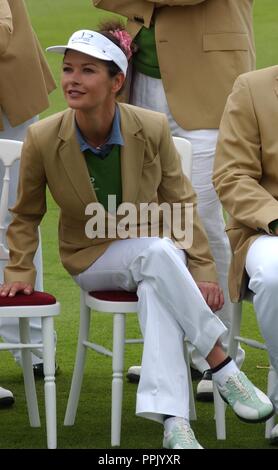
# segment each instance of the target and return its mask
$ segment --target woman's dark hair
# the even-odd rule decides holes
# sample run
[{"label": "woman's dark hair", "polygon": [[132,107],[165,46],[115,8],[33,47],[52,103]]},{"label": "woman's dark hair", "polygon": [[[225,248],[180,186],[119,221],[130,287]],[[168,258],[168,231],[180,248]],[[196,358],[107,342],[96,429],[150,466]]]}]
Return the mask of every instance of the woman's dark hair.
[{"label": "woman's dark hair", "polygon": [[[116,20],[112,21],[107,21],[100,23],[98,28],[98,32],[107,38],[122,50],[127,57],[127,53],[125,49],[122,45],[119,39],[117,38],[113,35],[113,31],[120,30],[124,30],[125,26],[123,22],[119,20]],[[112,61],[105,61],[108,71],[110,77],[112,78],[118,74],[122,70]]]}]

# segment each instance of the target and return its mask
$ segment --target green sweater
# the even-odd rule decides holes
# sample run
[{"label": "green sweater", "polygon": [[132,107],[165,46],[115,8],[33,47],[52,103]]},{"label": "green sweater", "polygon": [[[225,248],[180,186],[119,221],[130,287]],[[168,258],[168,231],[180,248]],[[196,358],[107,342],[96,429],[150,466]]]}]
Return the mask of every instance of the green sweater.
[{"label": "green sweater", "polygon": [[93,189],[94,189],[99,203],[103,205],[106,211],[108,210],[108,195],[116,195],[116,208],[122,203],[122,191],[121,170],[120,147],[119,145],[114,145],[110,153],[103,159],[87,149],[84,153]]},{"label": "green sweater", "polygon": [[144,74],[151,77],[160,79],[161,77],[160,73],[157,53],[155,39],[155,28],[153,24],[150,28],[142,27],[137,35],[134,40],[138,47],[138,51],[136,53],[133,58],[133,62],[135,69]]}]

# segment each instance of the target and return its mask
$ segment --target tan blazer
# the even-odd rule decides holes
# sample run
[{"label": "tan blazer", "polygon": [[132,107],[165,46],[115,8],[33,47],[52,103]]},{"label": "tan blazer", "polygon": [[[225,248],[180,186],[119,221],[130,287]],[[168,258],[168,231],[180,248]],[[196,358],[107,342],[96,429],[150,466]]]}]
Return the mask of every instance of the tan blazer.
[{"label": "tan blazer", "polygon": [[278,65],[239,76],[232,93],[228,99],[221,123],[215,163],[214,184],[223,205],[231,216],[227,226],[227,233],[231,244],[233,255],[230,273],[230,291],[232,300],[236,302],[247,287],[248,278],[245,269],[246,254],[251,243],[259,236],[263,234],[269,234],[269,223],[278,218],[278,140],[277,136],[278,122]]},{"label": "tan blazer", "polygon": [[5,113],[10,123],[13,127],[19,125],[43,111],[49,106],[48,95],[56,86],[45,58],[37,38],[32,29],[30,21],[23,0],[0,0],[0,130],[3,130],[1,111]]},{"label": "tan blazer", "polygon": [[255,52],[252,24],[252,14],[253,0],[162,0],[154,2],[147,0],[92,0],[95,6],[120,14],[128,18],[127,28],[134,37],[142,26],[149,27],[152,15],[155,14],[155,24],[156,44],[162,79],[170,110],[178,124],[185,129],[218,128],[226,100],[236,78],[239,74],[255,69]]},{"label": "tan blazer", "polygon": [[[35,273],[32,262],[38,241],[37,236],[37,228],[46,210],[46,185],[48,185],[54,199],[60,208],[59,237],[60,253],[63,265],[72,274],[78,274],[94,262],[107,249],[111,239],[89,239],[85,233],[85,224],[91,216],[85,215],[86,206],[92,202],[97,202],[96,194],[91,187],[87,166],[77,140],[74,123],[74,111],[67,110],[30,126],[26,140],[23,147],[17,204],[13,210],[15,217],[8,230],[8,242],[10,250],[11,260],[5,271],[5,282],[20,280],[34,283]],[[125,144],[121,151],[121,161],[123,201],[138,204],[142,202],[181,202],[194,204],[193,246],[188,251],[188,266],[195,280],[217,281],[217,277],[213,260],[208,247],[208,242],[196,212],[196,198],[190,183],[182,174],[180,159],[174,147],[166,117],[162,114],[123,104],[120,107],[122,133]]]}]

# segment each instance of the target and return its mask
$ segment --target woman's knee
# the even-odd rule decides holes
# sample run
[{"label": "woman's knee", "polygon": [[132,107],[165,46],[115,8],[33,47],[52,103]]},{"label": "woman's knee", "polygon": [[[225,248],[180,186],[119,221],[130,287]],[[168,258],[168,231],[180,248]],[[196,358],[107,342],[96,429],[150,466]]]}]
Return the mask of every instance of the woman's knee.
[{"label": "woman's knee", "polygon": [[152,256],[157,256],[161,258],[164,254],[168,255],[170,253],[176,255],[180,250],[177,249],[172,240],[171,240],[167,238],[158,238],[149,248],[149,255]]},{"label": "woman's knee", "polygon": [[278,269],[278,260],[272,260],[274,261],[263,266],[258,266],[256,270],[250,279],[249,285],[250,289],[257,293],[262,290],[272,296],[278,297],[278,275],[277,277]]},{"label": "woman's knee", "polygon": [[164,271],[165,269],[169,272],[172,268],[176,270],[177,264],[182,263],[186,266],[186,255],[184,251],[176,247],[173,241],[167,238],[161,238],[156,240],[149,248],[147,253],[146,253],[150,263],[156,267],[156,269]]}]

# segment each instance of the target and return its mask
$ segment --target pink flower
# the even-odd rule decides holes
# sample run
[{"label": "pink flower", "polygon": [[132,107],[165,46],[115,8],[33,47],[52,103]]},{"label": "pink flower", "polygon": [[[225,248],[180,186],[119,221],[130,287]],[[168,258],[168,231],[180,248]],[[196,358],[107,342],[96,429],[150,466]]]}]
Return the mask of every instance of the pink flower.
[{"label": "pink flower", "polygon": [[131,58],[132,54],[132,53],[131,47],[132,39],[128,32],[124,30],[119,30],[118,28],[117,30],[111,31],[109,31],[114,37],[118,39],[123,49],[125,50],[127,57],[128,61]]}]

